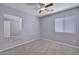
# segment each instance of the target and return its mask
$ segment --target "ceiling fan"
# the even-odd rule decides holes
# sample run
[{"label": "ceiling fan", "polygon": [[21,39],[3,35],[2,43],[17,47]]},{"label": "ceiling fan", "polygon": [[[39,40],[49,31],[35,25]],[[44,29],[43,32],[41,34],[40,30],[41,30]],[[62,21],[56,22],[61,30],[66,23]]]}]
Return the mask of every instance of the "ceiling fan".
[{"label": "ceiling fan", "polygon": [[41,13],[45,11],[53,11],[53,9],[48,7],[52,7],[53,5],[53,3],[26,3],[26,5],[32,6],[34,9],[38,11],[38,13]]},{"label": "ceiling fan", "polygon": [[48,4],[43,3],[39,3],[39,8],[40,6],[39,10],[39,14],[40,13],[44,11],[54,11],[52,10],[53,9],[49,10],[49,7],[53,6],[53,3],[46,3]]}]

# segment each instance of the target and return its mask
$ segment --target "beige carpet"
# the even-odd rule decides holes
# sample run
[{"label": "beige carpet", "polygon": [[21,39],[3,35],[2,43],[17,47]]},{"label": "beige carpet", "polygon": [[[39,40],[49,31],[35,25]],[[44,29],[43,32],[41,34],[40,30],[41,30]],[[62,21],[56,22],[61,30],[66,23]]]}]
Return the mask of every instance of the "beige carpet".
[{"label": "beige carpet", "polygon": [[1,55],[78,55],[79,53],[79,49],[77,48],[75,48],[67,46],[60,44],[57,43],[52,41],[44,40],[38,40],[34,41],[30,43],[19,46],[5,51],[4,52],[0,52]]}]

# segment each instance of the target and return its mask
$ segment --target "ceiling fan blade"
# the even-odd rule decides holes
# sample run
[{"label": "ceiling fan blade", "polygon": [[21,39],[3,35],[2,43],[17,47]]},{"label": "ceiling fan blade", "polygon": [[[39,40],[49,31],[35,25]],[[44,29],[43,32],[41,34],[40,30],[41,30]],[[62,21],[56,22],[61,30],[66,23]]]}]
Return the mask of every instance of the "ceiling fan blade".
[{"label": "ceiling fan blade", "polygon": [[51,3],[45,6],[46,8],[54,5],[53,4],[53,3]]},{"label": "ceiling fan blade", "polygon": [[39,10],[39,14],[40,13],[43,11]]},{"label": "ceiling fan blade", "polygon": [[39,3],[40,8],[44,7],[45,4],[43,3]]},{"label": "ceiling fan blade", "polygon": [[43,10],[39,10],[39,13],[41,13],[45,11],[50,12],[51,11],[55,11],[52,9],[50,10],[49,9],[45,10],[41,11]]}]

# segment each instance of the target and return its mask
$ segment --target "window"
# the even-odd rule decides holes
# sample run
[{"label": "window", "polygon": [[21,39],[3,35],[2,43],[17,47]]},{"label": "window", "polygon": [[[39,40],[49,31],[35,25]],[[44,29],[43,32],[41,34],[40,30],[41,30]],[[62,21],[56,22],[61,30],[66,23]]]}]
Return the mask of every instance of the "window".
[{"label": "window", "polygon": [[12,15],[6,14],[2,15],[4,16],[4,37],[13,37],[11,38],[18,36],[20,36],[22,33],[22,17]]},{"label": "window", "polygon": [[69,17],[59,18],[55,19],[55,32],[61,32],[70,33],[74,33],[75,31],[75,20],[74,22],[75,18],[74,16],[67,16]]}]

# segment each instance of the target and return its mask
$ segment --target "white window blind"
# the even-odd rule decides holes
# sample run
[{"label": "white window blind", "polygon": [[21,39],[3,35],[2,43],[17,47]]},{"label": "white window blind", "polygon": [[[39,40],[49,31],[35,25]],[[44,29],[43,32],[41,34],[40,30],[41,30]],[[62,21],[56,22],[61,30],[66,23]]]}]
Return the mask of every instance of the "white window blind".
[{"label": "white window blind", "polygon": [[75,31],[75,17],[73,16],[69,16],[67,17],[59,18],[55,19],[55,32],[63,32],[70,33],[74,33]]}]

